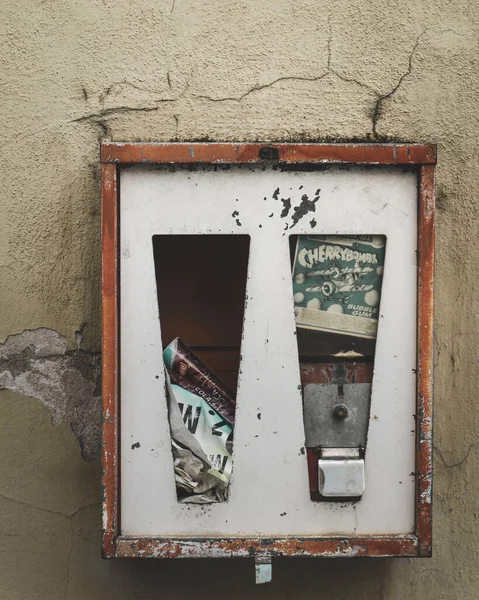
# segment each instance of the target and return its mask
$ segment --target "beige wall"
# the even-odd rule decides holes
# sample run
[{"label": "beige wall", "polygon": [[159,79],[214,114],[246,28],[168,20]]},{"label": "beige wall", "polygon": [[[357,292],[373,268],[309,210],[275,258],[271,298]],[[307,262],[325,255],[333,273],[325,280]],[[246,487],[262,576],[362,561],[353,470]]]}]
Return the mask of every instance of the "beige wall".
[{"label": "beige wall", "polygon": [[[0,599],[61,599],[77,600],[215,597],[402,599],[479,598],[477,339],[479,309],[477,200],[479,191],[478,150],[478,5],[477,1],[310,0],[146,0],[2,1],[0,9],[1,184],[0,257],[0,339],[8,339],[0,349],[0,441]],[[99,142],[103,140],[396,140],[438,143],[435,460],[434,557],[429,560],[277,560],[272,586],[255,588],[251,561],[108,562],[100,560],[100,468],[98,458],[99,406],[98,373],[99,331]]]}]

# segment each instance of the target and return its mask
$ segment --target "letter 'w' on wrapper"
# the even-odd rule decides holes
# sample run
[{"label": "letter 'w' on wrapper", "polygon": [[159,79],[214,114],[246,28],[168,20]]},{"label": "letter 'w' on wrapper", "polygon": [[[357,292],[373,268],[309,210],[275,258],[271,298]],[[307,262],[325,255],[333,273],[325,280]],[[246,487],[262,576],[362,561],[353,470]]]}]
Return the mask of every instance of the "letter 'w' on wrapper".
[{"label": "letter 'w' on wrapper", "polygon": [[176,338],[165,348],[163,355],[165,366],[169,373],[172,381],[194,394],[202,398],[222,417],[230,424],[234,425],[235,407],[235,400],[233,395],[225,386],[180,339]]}]

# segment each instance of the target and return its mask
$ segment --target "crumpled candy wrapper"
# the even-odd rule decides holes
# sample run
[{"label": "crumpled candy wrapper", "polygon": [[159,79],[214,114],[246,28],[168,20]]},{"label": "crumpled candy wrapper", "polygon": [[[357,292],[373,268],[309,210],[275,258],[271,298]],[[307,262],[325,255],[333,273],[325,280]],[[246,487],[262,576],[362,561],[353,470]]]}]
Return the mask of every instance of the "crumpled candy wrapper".
[{"label": "crumpled candy wrapper", "polygon": [[172,383],[169,371],[166,368],[166,376],[169,418],[176,485],[179,501],[185,503],[196,503],[200,504],[226,501],[232,468],[231,450],[232,446],[233,425],[224,419],[204,398],[189,391],[193,388],[189,383],[186,390],[180,386],[181,380],[176,375],[173,380],[179,383]]}]

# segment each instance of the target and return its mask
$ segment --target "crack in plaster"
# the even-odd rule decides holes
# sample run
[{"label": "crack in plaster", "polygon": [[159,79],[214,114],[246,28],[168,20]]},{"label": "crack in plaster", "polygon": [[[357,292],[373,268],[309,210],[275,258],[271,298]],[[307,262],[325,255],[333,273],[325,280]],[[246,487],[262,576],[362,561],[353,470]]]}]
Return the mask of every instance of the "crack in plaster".
[{"label": "crack in plaster", "polygon": [[175,139],[178,140],[179,128],[179,118],[177,114],[174,114],[173,116],[175,123]]},{"label": "crack in plaster", "polygon": [[100,501],[89,503],[78,508],[71,513],[67,513],[50,509],[33,504],[19,499],[0,492],[0,497],[12,502],[16,503],[44,512],[57,515],[62,516],[68,519],[72,519],[74,517],[79,513],[84,510],[92,506],[101,505]]},{"label": "crack in plaster", "polygon": [[82,334],[86,324],[76,332],[77,350],[68,351],[65,337],[52,330],[45,328],[25,331],[19,334],[9,336],[0,347],[0,389],[7,389],[39,400],[50,410],[53,424],[68,423],[79,441],[82,455],[86,461],[93,461],[99,456],[101,433],[101,399],[100,354],[87,353],[80,348]]},{"label": "crack in plaster", "polygon": [[[163,90],[155,90],[137,85],[125,79],[124,81],[114,82],[100,94],[99,99],[101,106],[101,114],[106,114],[110,111],[115,110],[148,110],[147,108],[143,109],[142,107],[137,108],[133,107],[116,107],[109,109],[105,108],[105,104],[108,98],[115,89],[120,89],[124,87],[129,87],[138,91],[149,93],[160,96],[152,101],[158,104],[165,102],[173,102],[177,100],[174,98],[162,98]],[[169,73],[168,71],[166,77],[168,86],[171,90],[171,83]],[[158,106],[153,108],[157,110]]]},{"label": "crack in plaster", "polygon": [[451,28],[449,28],[442,30],[436,30],[432,28],[428,28],[424,31],[430,31],[433,33],[437,34],[452,33],[459,37],[467,37],[467,35],[463,33],[461,33]]},{"label": "crack in plaster", "polygon": [[434,450],[437,452],[443,463],[447,468],[453,468],[461,465],[465,463],[469,457],[471,450],[478,445],[475,443],[471,443],[469,446],[465,455],[462,459],[457,462],[453,463],[449,463],[446,461],[442,452],[437,446],[433,446]]},{"label": "crack in plaster", "polygon": [[350,78],[343,75],[339,72],[332,68],[331,67],[330,72],[330,73],[334,75],[339,79],[344,82],[349,83],[353,83],[362,88],[376,95],[377,95],[377,91],[372,88],[368,85],[354,78]]},{"label": "crack in plaster", "polygon": [[330,68],[331,58],[332,28],[330,20],[328,16],[329,34],[327,46],[328,51],[326,71],[322,75],[308,77],[306,76],[283,76],[265,84],[257,84],[239,96],[234,96],[215,98],[208,95],[193,95],[194,98],[205,99],[214,102],[220,102],[229,101],[240,102],[250,94],[272,87],[278,83],[284,81],[299,81],[316,82],[321,80],[332,72]]},{"label": "crack in plaster", "polygon": [[[72,123],[89,121],[99,126],[102,130],[105,137],[111,138],[111,129],[107,118],[119,114],[134,112],[153,112],[159,110],[160,105],[168,103],[173,103],[183,96],[181,95],[177,98],[156,98],[151,100],[156,106],[140,106],[138,107],[124,106],[105,108],[105,103],[110,95],[116,88],[129,87],[142,92],[161,94],[161,91],[154,91],[127,81],[122,81],[118,82],[114,82],[99,95],[100,111],[84,115],[71,120]],[[166,78],[169,89],[171,89],[171,84],[170,73],[167,72]]]},{"label": "crack in plaster", "polygon": [[[159,105],[152,107],[132,107],[124,106],[112,108],[105,109],[101,109],[100,113],[92,113],[72,120],[72,122],[80,122],[92,119],[92,120],[99,119],[113,115],[128,112],[151,112],[159,110]],[[156,104],[175,102],[177,99],[165,99],[161,100],[156,100]]]},{"label": "crack in plaster", "polygon": [[[397,82],[389,92],[382,94],[376,89],[357,79],[343,75],[340,71],[332,67],[332,57],[333,35],[331,20],[329,15],[328,20],[329,33],[327,43],[327,58],[325,72],[315,76],[304,76],[284,75],[264,84],[256,84],[238,96],[228,96],[216,97],[206,94],[190,94],[190,98],[218,103],[225,102],[241,102],[252,94],[272,87],[281,82],[287,81],[292,82],[317,82],[331,75],[346,83],[354,84],[375,96],[371,114],[372,128],[366,135],[376,139],[380,138],[377,129],[379,120],[381,119],[384,103],[392,98],[401,87],[405,79],[411,75],[413,68],[413,60],[420,43],[422,37],[428,32],[440,34],[451,32],[457,35],[462,35],[450,28],[439,31],[426,28],[418,35],[409,54],[407,70],[401,74]],[[72,120],[72,122],[92,121],[101,127],[106,136],[111,137],[111,131],[107,118],[119,114],[133,112],[155,112],[163,103],[175,103],[184,97],[189,87],[189,79],[186,86],[177,98],[163,98],[151,100],[156,106],[133,107],[125,106],[105,108],[105,101],[115,87],[128,86],[141,91],[152,92],[127,81],[117,82],[108,87],[100,96],[101,107],[100,112],[88,114]],[[176,139],[178,139],[178,121],[179,115],[175,113],[174,117],[176,125]],[[166,76],[168,88],[172,88],[169,70]],[[175,0],[172,1],[171,12],[175,9]]]},{"label": "crack in plaster", "polygon": [[316,82],[322,79],[328,75],[330,71],[327,71],[321,75],[309,77],[297,76],[283,76],[265,84],[257,84],[238,97],[233,96],[229,97],[221,97],[217,98],[206,95],[194,95],[191,97],[198,99],[205,99],[214,102],[222,102],[229,101],[240,102],[253,93],[269,88],[282,81],[301,81]]},{"label": "crack in plaster", "polygon": [[73,518],[81,512],[89,507],[102,505],[100,501],[89,503],[80,507],[71,513],[65,513],[61,511],[57,511],[38,506],[30,503],[7,495],[0,492],[0,497],[13,502],[44,512],[61,516],[67,519],[69,523],[70,535],[70,542],[68,551],[66,556],[65,575],[65,580],[63,596],[64,600],[66,600],[68,592],[70,568],[70,561],[74,545],[74,541]]},{"label": "crack in plaster", "polygon": [[65,580],[63,596],[63,600],[66,600],[68,592],[69,583],[70,567],[70,561],[74,543],[74,534],[73,527],[72,518],[69,519],[70,537],[70,543],[68,552],[66,557],[65,574]]},{"label": "crack in plaster", "polygon": [[328,18],[329,34],[327,44],[328,53],[327,60],[327,70],[330,71],[331,69],[331,57],[332,49],[331,51],[332,41],[332,32],[331,15],[329,15]]},{"label": "crack in plaster", "polygon": [[389,100],[398,90],[401,86],[403,82],[412,72],[412,62],[421,39],[428,30],[424,29],[417,37],[408,59],[408,68],[406,72],[401,75],[397,83],[391,91],[386,94],[381,95],[377,98],[372,117],[372,131],[373,137],[378,138],[377,127],[378,121],[381,117],[381,113],[384,101]]},{"label": "crack in plaster", "polygon": [[[332,49],[332,25],[328,17],[329,27],[327,64],[325,72],[316,76],[282,76],[268,83],[255,85],[239,96],[214,97],[209,95],[192,94],[190,98],[206,100],[213,102],[241,102],[247,97],[252,94],[274,86],[278,83],[285,81],[296,81],[317,82],[330,75],[334,75],[343,82],[352,83],[377,95],[377,91],[357,79],[347,77],[331,67]],[[184,96],[189,87],[189,80],[183,92],[177,98],[155,99],[156,106],[148,107],[133,107],[125,106],[105,108],[105,102],[115,87],[128,86],[141,91],[150,91],[127,81],[112,83],[100,96],[101,107],[100,112],[92,113],[74,119],[70,122],[93,121],[100,126],[107,137],[111,137],[111,130],[106,119],[117,114],[132,112],[153,112],[158,110],[160,105],[166,103],[175,103]],[[174,115],[176,127],[176,138],[178,138],[178,114]],[[169,89],[172,88],[170,72],[167,72],[167,81]]]}]

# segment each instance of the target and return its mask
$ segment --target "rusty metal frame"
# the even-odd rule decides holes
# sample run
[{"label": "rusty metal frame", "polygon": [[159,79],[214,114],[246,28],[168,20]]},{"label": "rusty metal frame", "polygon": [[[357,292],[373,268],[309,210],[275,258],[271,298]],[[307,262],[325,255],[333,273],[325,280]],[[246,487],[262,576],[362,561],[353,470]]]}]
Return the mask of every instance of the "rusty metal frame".
[{"label": "rusty metal frame", "polygon": [[[103,473],[103,538],[102,549],[104,558],[242,557],[281,556],[321,556],[430,557],[432,548],[432,413],[433,387],[433,310],[434,276],[434,166],[436,162],[436,146],[411,144],[316,144],[204,143],[104,143],[101,147],[102,175],[102,353],[103,430],[102,447]],[[119,387],[119,211],[119,172],[122,166],[130,164],[170,164],[181,163],[232,164],[249,163],[270,164],[272,160],[276,164],[336,164],[409,165],[417,168],[419,181],[418,208],[418,295],[416,449],[416,513],[414,533],[409,535],[312,537],[268,539],[264,538],[179,538],[134,538],[121,536],[119,501],[120,488],[119,457],[120,440]]]}]

